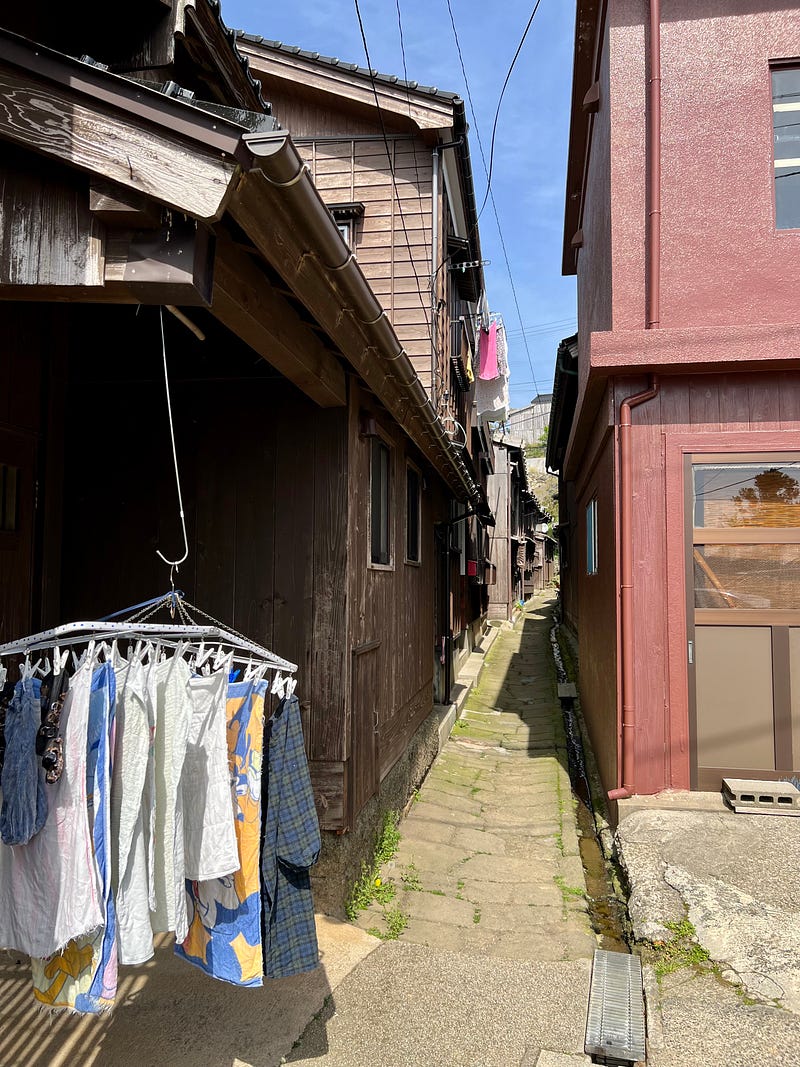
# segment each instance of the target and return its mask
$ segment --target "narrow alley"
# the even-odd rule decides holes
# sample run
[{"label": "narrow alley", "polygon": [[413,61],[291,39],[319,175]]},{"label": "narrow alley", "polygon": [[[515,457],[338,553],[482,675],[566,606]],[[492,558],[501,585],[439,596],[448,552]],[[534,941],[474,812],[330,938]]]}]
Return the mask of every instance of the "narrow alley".
[{"label": "narrow alley", "polygon": [[363,910],[358,924],[385,937],[391,925],[408,921],[397,939],[384,942],[342,983],[287,1060],[357,1067],[374,1064],[377,1048],[383,1065],[487,1067],[566,1065],[587,1062],[582,1055],[591,958],[597,942],[589,924],[561,716],[548,637],[553,603],[549,596],[531,600],[512,631],[503,629],[491,649],[478,686],[470,694],[465,711],[400,826],[401,841],[396,855],[381,871],[382,882],[393,881],[399,895],[388,904]]}]

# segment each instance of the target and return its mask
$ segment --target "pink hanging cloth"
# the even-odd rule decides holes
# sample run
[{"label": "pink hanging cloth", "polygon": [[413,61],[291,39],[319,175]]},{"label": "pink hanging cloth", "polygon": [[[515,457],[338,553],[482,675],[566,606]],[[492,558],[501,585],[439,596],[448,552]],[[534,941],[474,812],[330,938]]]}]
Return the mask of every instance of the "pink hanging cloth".
[{"label": "pink hanging cloth", "polygon": [[479,349],[479,378],[486,381],[496,379],[499,375],[497,353],[497,324],[492,322],[488,332],[481,327]]}]

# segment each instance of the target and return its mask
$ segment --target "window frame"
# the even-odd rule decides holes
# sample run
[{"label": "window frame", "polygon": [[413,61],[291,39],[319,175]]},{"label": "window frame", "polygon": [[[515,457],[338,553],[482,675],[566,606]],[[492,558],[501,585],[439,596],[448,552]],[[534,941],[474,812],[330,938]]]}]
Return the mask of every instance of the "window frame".
[{"label": "window frame", "polygon": [[[775,149],[775,100],[774,75],[779,72],[789,70],[796,70],[800,77],[800,58],[789,58],[769,62],[769,93],[771,124],[771,187],[773,206],[773,223],[775,235],[794,234],[800,231],[800,204],[798,208],[798,214],[794,225],[783,226],[778,223],[778,184],[779,170],[776,166],[777,160]],[[800,123],[800,101],[798,101],[797,117]],[[794,169],[800,170],[800,166]]]},{"label": "window frame", "polygon": [[598,575],[598,499],[596,493],[590,500],[585,509],[586,537],[586,575],[590,577]]},{"label": "window frame", "polygon": [[[412,566],[421,566],[422,562],[422,475],[418,467],[408,459],[406,459],[405,527],[404,556],[404,564]],[[416,558],[411,557],[408,552],[410,530],[409,525],[410,516],[409,507],[409,473],[414,473],[417,480],[416,495],[416,531],[417,537]]]},{"label": "window frame", "polygon": [[[394,517],[395,513],[393,468],[394,464],[394,449],[390,441],[378,432],[369,437],[370,456],[369,461],[368,529],[368,567],[371,569],[389,571],[395,569],[394,556]],[[373,482],[375,471],[375,463],[376,447],[384,449],[387,455],[386,470],[387,484],[385,493],[386,505],[386,525],[387,561],[375,560],[373,556],[374,543],[373,528],[373,501],[374,497]]]}]

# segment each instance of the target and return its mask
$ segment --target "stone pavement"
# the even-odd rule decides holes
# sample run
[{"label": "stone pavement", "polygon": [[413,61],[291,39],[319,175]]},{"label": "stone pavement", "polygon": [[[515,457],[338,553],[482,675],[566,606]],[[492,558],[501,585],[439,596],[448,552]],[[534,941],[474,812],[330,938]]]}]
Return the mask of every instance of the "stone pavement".
[{"label": "stone pavement", "polygon": [[316,1061],[346,1067],[380,1063],[386,1067],[559,1067],[588,1062],[582,1054],[591,960],[597,941],[589,925],[561,716],[548,637],[551,600],[541,597],[530,603],[514,627],[503,631],[490,650],[480,681],[467,700],[466,709],[399,828],[402,836],[398,852],[380,873],[398,889],[394,900],[361,913],[360,926],[384,934],[398,915],[409,922],[396,941],[387,941],[354,970],[336,990],[325,1013],[312,1023],[286,1062]]}]

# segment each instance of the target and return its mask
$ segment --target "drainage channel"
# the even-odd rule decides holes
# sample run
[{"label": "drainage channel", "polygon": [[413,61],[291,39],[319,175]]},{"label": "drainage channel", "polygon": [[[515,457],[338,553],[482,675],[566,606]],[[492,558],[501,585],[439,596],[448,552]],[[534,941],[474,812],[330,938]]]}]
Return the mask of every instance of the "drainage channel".
[{"label": "drainage channel", "polygon": [[[585,876],[589,915],[601,949],[619,952],[629,952],[630,948],[626,938],[628,920],[626,904],[616,890],[613,871],[603,852],[597,828],[583,745],[572,698],[561,698],[568,759],[568,768],[575,800],[580,852]],[[550,632],[550,640],[559,683],[566,683],[568,679],[558,639],[558,625],[556,621]]]}]

